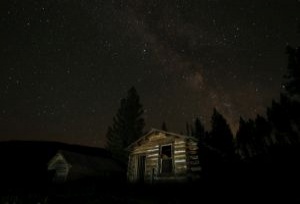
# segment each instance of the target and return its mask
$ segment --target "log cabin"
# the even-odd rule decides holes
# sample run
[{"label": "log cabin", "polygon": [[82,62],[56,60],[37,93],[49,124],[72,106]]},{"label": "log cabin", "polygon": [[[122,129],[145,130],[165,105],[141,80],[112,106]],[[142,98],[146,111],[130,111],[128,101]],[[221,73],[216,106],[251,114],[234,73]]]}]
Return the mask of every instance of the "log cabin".
[{"label": "log cabin", "polygon": [[133,143],[126,149],[129,151],[129,156],[127,174],[128,181],[134,183],[154,183],[177,182],[185,182],[198,179],[201,171],[201,168],[198,157],[198,150],[197,139],[193,137],[178,134],[156,129],[151,129],[150,131]]}]

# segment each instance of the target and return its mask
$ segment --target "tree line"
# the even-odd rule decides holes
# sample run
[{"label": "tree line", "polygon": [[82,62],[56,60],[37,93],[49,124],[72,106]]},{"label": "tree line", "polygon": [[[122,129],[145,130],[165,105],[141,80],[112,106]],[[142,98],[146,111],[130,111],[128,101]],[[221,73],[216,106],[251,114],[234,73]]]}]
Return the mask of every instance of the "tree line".
[{"label": "tree line", "polygon": [[[274,155],[280,155],[285,154],[289,150],[299,148],[300,115],[300,47],[295,48],[288,46],[286,50],[288,58],[287,71],[282,85],[283,89],[280,95],[279,101],[272,100],[270,107],[266,107],[265,116],[258,115],[253,119],[247,119],[240,117],[239,126],[235,138],[226,120],[218,110],[214,108],[211,120],[211,131],[205,130],[200,118],[196,118],[193,124],[186,124],[186,135],[198,137],[200,150],[210,147],[210,157],[203,158],[203,154],[199,153],[199,157],[203,159],[202,164],[206,164],[207,158],[210,159],[207,166],[211,173],[210,164],[230,163],[239,162],[252,162],[259,158],[266,158],[270,160],[274,159]],[[126,147],[143,135],[145,124],[143,117],[143,107],[136,89],[133,86],[128,92],[127,96],[120,101],[120,106],[114,118],[112,125],[108,127],[107,135],[107,149],[111,151],[114,156],[125,162],[127,161],[127,156]],[[167,131],[166,122],[163,121],[161,129]],[[295,156],[298,152],[293,151],[291,154]]]}]

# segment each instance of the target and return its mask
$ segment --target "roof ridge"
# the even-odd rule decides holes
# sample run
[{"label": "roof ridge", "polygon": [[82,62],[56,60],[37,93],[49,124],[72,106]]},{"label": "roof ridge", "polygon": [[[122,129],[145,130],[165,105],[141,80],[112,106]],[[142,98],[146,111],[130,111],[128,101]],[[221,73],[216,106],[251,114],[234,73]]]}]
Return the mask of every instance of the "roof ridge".
[{"label": "roof ridge", "polygon": [[138,139],[129,145],[126,149],[127,150],[129,150],[132,146],[140,141],[152,133],[157,131],[160,132],[161,132],[167,135],[167,134],[176,136],[181,137],[185,137],[183,138],[198,140],[197,138],[190,136],[185,135],[172,132],[166,131],[160,129],[154,128],[152,127],[150,130]]}]

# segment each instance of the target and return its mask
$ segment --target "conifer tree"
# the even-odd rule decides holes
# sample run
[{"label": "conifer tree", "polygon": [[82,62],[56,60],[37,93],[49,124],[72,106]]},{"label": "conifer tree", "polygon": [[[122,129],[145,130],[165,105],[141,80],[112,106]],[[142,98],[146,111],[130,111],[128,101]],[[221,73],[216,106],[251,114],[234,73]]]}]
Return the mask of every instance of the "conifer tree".
[{"label": "conifer tree", "polygon": [[[287,81],[285,85],[285,87],[286,93],[289,98],[288,102],[285,98],[285,102],[287,102],[290,104],[281,104],[286,106],[284,108],[289,111],[289,117],[292,129],[298,136],[299,137],[300,133],[300,116],[299,111],[300,113],[300,47],[294,48],[288,46],[286,50],[288,57],[287,73],[285,77],[286,77]],[[295,138],[299,142],[300,138]],[[283,99],[283,97],[280,98]]]},{"label": "conifer tree", "polygon": [[163,121],[161,129],[164,131],[168,131],[167,128],[165,121],[164,123]]},{"label": "conifer tree", "polygon": [[256,144],[255,139],[255,125],[254,121],[250,119],[247,121],[246,121],[241,117],[240,116],[239,127],[239,128],[236,135],[237,146],[237,150],[239,154],[242,158],[249,158],[255,155]]},{"label": "conifer tree", "polygon": [[143,108],[140,102],[139,96],[135,88],[133,87],[129,90],[126,98],[121,99],[120,106],[116,115],[113,119],[113,125],[108,128],[107,135],[107,149],[112,152],[113,156],[123,161],[127,160],[126,148],[133,142],[142,136],[145,123],[143,117],[142,118],[143,112]]},{"label": "conifer tree", "polygon": [[119,159],[123,161],[125,161],[126,158],[123,158],[124,153],[124,149],[122,139],[120,135],[115,132],[111,126],[109,126],[106,134],[107,140],[107,149],[112,153],[114,157]]},{"label": "conifer tree", "polygon": [[287,46],[286,51],[288,55],[288,60],[287,73],[285,77],[286,77],[287,81],[285,85],[285,88],[288,94],[289,95],[299,100],[300,98],[300,47],[296,48],[293,48],[289,46]]},{"label": "conifer tree", "polygon": [[194,124],[194,136],[201,141],[204,142],[206,135],[206,133],[203,125],[198,117],[197,117]]},{"label": "conifer tree", "polygon": [[233,139],[233,135],[227,122],[223,115],[219,113],[215,108],[211,119],[211,125],[212,127],[211,131],[208,136],[208,144],[217,149],[220,150],[223,154],[228,155],[232,155],[234,151]]}]

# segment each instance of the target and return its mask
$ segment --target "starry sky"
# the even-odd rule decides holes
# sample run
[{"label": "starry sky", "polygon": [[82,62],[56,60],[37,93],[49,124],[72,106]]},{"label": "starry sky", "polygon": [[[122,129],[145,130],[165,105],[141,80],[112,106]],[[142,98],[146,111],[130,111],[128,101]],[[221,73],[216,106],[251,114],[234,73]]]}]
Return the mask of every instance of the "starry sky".
[{"label": "starry sky", "polygon": [[129,88],[135,86],[140,96],[145,112],[146,130],[152,127],[160,128],[164,120],[169,130],[175,132],[185,131],[186,122],[191,123],[195,117],[200,117],[205,126],[209,129],[210,119],[214,106],[218,109],[228,121],[233,131],[237,130],[239,117],[251,118],[258,114],[263,114],[273,99],[277,99],[282,88],[283,76],[286,70],[287,60],[285,49],[287,44],[294,46],[300,45],[299,23],[300,19],[300,0],[250,0],[246,1],[234,0],[127,0],[18,0],[3,0],[0,4],[0,140],[47,140],[92,146],[104,147],[105,141],[105,133],[118,109],[121,98],[125,97]]}]

